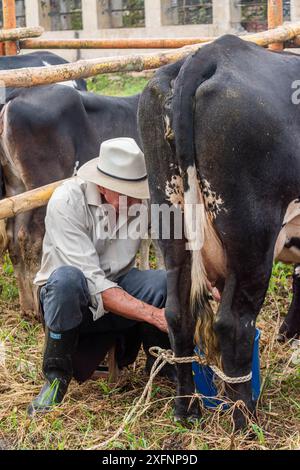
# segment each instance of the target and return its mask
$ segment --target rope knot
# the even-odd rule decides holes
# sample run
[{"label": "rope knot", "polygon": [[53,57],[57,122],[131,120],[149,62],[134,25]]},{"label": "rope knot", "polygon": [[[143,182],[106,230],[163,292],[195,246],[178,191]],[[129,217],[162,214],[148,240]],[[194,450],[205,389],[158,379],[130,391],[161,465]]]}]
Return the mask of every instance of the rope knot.
[{"label": "rope knot", "polygon": [[212,364],[208,364],[207,360],[203,357],[197,355],[190,357],[176,357],[174,352],[171,350],[166,350],[156,346],[153,347],[149,348],[149,352],[156,358],[156,362],[162,362],[162,364],[168,363],[173,365],[178,364],[186,364],[194,362],[197,362],[201,365],[208,366],[211,368],[215,375],[225,382],[229,384],[235,384],[246,383],[252,379],[252,371],[247,375],[239,377],[232,377],[228,376],[221,370],[216,366]]},{"label": "rope knot", "polygon": [[166,350],[161,348],[157,346],[154,346],[148,349],[151,355],[164,361],[168,363],[173,365],[177,362],[175,357],[175,353],[171,350]]}]

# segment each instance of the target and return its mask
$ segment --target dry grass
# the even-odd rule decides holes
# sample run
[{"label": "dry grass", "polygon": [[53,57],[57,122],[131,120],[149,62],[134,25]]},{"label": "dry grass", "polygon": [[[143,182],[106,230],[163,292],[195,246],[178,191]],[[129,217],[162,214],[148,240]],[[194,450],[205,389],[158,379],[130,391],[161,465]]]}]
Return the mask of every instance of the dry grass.
[{"label": "dry grass", "polygon": [[[63,405],[50,414],[31,421],[26,417],[26,407],[42,385],[43,379],[40,371],[43,345],[43,334],[41,326],[21,318],[16,300],[2,300],[0,302],[0,339],[5,345],[5,365],[0,366],[0,447],[20,449],[87,449],[111,437],[120,425],[125,413],[142,394],[147,378],[143,370],[145,358],[141,352],[136,363],[124,372],[116,388],[111,390],[104,380],[90,381],[81,386],[72,383]],[[202,422],[190,428],[174,422],[172,409],[174,393],[173,385],[162,379],[156,379],[152,394],[152,405],[133,425],[129,425],[121,436],[108,447],[112,449],[254,449],[300,449],[300,367],[291,363],[292,349],[290,344],[281,345],[275,342],[281,314],[287,311],[289,299],[290,277],[284,270],[284,276],[280,272],[273,283],[258,324],[262,331],[261,346],[261,371],[263,383],[262,395],[258,407],[258,422],[249,422],[249,430],[242,434],[232,435],[232,411],[220,413],[203,410]],[[14,283],[12,274],[4,273],[1,278],[3,285]]]}]

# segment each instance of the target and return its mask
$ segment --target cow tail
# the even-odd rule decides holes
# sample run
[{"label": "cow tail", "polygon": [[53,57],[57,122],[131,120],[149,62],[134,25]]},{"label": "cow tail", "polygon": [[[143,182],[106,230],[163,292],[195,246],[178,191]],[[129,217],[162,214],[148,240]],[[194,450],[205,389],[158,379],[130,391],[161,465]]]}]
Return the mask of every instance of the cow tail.
[{"label": "cow tail", "polygon": [[196,164],[194,138],[194,106],[196,92],[199,86],[211,78],[215,73],[217,68],[215,59],[208,53],[203,48],[188,58],[181,69],[175,83],[172,104],[172,125],[175,138],[176,158],[181,171],[184,190],[184,210],[185,232],[191,254],[191,292],[190,303],[196,322],[195,341],[204,351],[209,361],[219,362],[219,357],[217,341],[213,330],[214,314],[208,299],[207,281],[208,281],[203,258],[202,248],[206,237],[214,237],[219,244],[220,242],[213,226],[211,217],[206,210],[201,187],[199,169]]}]

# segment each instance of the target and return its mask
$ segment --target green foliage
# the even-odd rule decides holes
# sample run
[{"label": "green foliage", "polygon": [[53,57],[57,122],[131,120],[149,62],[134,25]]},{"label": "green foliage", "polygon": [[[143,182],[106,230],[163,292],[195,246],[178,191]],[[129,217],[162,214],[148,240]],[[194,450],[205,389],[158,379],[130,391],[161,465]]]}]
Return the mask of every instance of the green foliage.
[{"label": "green foliage", "polygon": [[292,293],[291,288],[290,281],[293,271],[292,265],[286,265],[280,262],[274,264],[272,274],[269,285],[269,289],[268,292],[272,294],[277,294],[275,295],[283,294],[291,299]]},{"label": "green foliage", "polygon": [[122,5],[123,3],[123,26],[128,28],[133,27],[145,27],[145,15],[144,0],[123,0]]},{"label": "green foliage", "polygon": [[213,20],[212,7],[212,2],[205,0],[179,0],[176,7],[178,12],[178,24],[182,25],[189,24],[211,24]]},{"label": "green foliage", "polygon": [[126,430],[124,434],[128,442],[129,447],[126,444],[126,448],[129,448],[129,450],[149,449],[149,445],[146,440],[143,436],[137,436],[133,433],[127,430]]},{"label": "green foliage", "polygon": [[148,82],[148,79],[144,76],[133,76],[129,74],[124,73],[119,75],[111,74],[105,74],[92,78],[88,80],[88,87],[89,91],[90,91],[104,95],[115,96],[128,96],[136,94],[141,92]]},{"label": "green foliage", "polygon": [[258,441],[260,445],[264,445],[265,443],[265,438],[263,429],[259,426],[254,423],[252,423],[252,428],[254,432],[257,437]]},{"label": "green foliage", "polygon": [[73,10],[71,15],[71,29],[77,31],[82,30],[83,28],[82,11],[80,10]]},{"label": "green foliage", "polygon": [[3,268],[4,273],[9,276],[13,276],[14,272],[14,270],[8,253],[5,253],[4,257]]},{"label": "green foliage", "polygon": [[59,418],[55,419],[52,423],[52,429],[55,431],[62,431],[64,426],[63,423],[63,421]]},{"label": "green foliage", "polygon": [[3,274],[0,278],[0,296],[2,300],[9,301],[15,301],[18,297],[18,290],[14,276],[14,270],[10,259],[8,253],[5,253],[3,257],[2,268]]}]

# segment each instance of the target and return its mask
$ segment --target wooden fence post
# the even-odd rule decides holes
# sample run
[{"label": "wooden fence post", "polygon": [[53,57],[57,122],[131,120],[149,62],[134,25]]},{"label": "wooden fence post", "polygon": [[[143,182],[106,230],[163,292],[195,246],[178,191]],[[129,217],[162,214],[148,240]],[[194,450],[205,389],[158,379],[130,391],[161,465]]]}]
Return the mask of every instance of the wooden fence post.
[{"label": "wooden fence post", "polygon": [[[278,27],[282,25],[283,23],[283,0],[268,0],[268,29],[273,29]],[[283,49],[283,43],[275,43],[269,45],[269,49],[271,50],[278,51],[282,51]]]},{"label": "wooden fence post", "polygon": [[[12,29],[16,28],[16,15],[15,0],[2,0],[3,8],[3,28],[6,29]],[[16,42],[7,42],[4,47],[5,49],[5,55],[17,55],[17,46]]]}]

